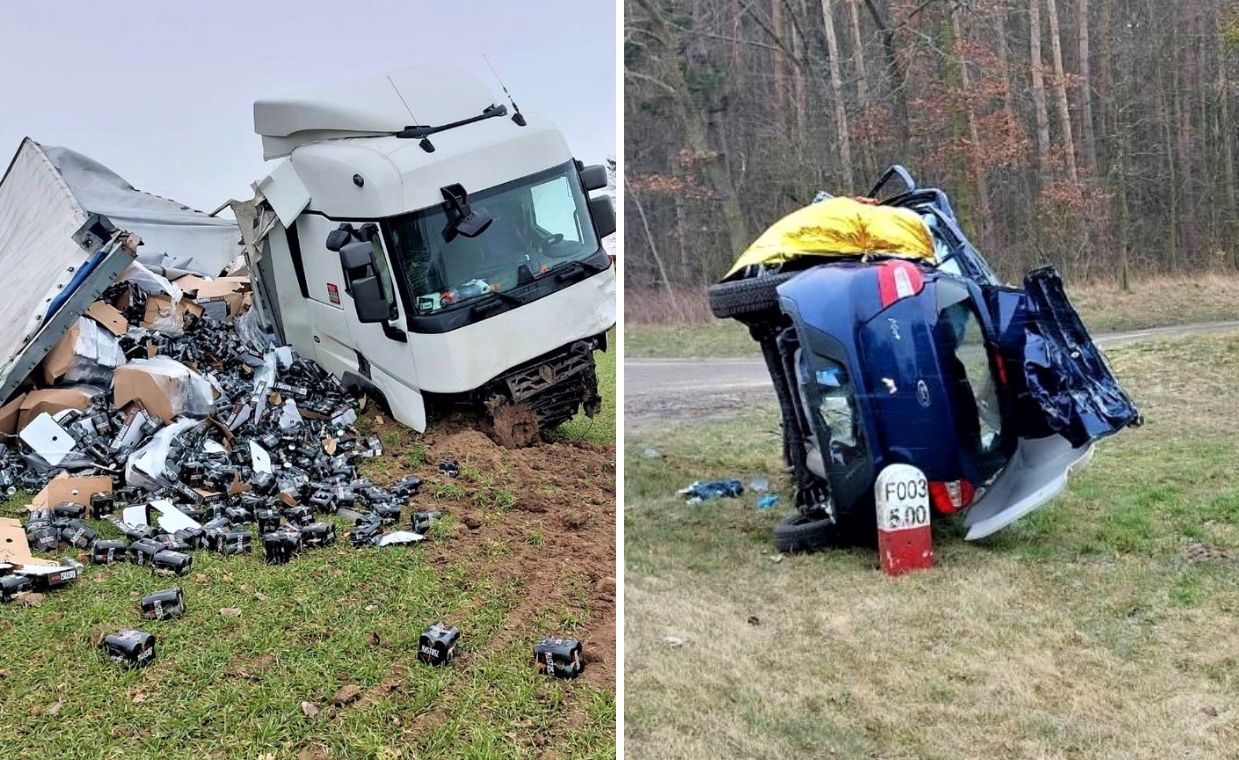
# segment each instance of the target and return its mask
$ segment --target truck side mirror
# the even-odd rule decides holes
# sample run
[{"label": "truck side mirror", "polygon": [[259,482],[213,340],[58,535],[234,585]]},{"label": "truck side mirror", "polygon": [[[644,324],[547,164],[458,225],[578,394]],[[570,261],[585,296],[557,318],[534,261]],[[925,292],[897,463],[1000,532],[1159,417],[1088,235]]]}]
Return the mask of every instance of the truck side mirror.
[{"label": "truck side mirror", "polygon": [[610,196],[601,196],[588,199],[590,212],[597,234],[600,239],[612,234],[616,229],[616,221],[614,207]]},{"label": "truck side mirror", "polygon": [[370,242],[354,241],[344,245],[338,250],[345,279],[345,290],[352,297],[359,322],[364,323],[384,322],[391,317],[391,310],[385,295],[377,264],[374,258],[374,248]]},{"label": "truck side mirror", "polygon": [[583,188],[587,192],[606,188],[608,183],[606,168],[601,165],[593,165],[582,168],[578,171]]}]

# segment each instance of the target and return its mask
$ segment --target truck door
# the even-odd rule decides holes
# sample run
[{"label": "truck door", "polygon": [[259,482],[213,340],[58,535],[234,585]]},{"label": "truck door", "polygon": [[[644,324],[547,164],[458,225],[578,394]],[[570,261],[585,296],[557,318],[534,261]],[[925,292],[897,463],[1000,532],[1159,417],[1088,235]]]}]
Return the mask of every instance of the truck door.
[{"label": "truck door", "polygon": [[382,235],[375,223],[353,224],[356,236],[368,241],[371,246],[374,267],[381,283],[390,316],[387,320],[379,322],[362,322],[345,281],[338,257],[334,254],[341,277],[336,289],[341,302],[343,316],[357,361],[357,373],[372,383],[384,396],[397,420],[418,430],[425,429],[424,407],[412,353],[408,344],[409,336],[403,325],[407,324],[407,305],[402,303],[393,273],[397,270],[393,267]]}]

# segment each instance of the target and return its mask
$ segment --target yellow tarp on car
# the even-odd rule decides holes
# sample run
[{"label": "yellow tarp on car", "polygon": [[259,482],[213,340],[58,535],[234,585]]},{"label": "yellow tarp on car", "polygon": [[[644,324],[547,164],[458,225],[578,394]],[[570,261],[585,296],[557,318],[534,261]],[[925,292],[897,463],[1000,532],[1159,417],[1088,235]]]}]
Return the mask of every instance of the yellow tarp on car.
[{"label": "yellow tarp on car", "polygon": [[868,204],[846,197],[836,197],[799,209],[771,225],[738,259],[724,279],[751,265],[777,265],[802,256],[854,256],[860,254],[879,254],[934,261],[934,247],[929,229],[916,213],[908,209]]}]

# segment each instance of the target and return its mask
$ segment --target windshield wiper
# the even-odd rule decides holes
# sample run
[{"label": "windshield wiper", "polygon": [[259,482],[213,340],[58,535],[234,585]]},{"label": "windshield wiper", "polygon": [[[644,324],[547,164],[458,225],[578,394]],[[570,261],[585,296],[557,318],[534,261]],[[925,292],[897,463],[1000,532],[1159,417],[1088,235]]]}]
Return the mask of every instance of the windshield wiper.
[{"label": "windshield wiper", "polygon": [[590,274],[597,274],[602,272],[609,268],[609,264],[596,263],[588,259],[576,260],[559,264],[553,267],[543,276],[554,275],[557,280],[563,280],[581,272],[586,272]]}]

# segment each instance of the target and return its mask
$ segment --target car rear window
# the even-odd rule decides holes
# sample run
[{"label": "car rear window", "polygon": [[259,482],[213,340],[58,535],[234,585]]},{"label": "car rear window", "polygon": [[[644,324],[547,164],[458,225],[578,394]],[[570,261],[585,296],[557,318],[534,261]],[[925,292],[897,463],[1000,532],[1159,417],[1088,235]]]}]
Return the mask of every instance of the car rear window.
[{"label": "car rear window", "polygon": [[853,387],[845,367],[839,362],[820,356],[813,356],[810,360],[802,353],[798,364],[801,375],[800,385],[808,412],[814,416],[813,429],[829,434],[828,450],[831,462],[836,465],[850,466],[865,454],[858,431],[858,420]]}]

